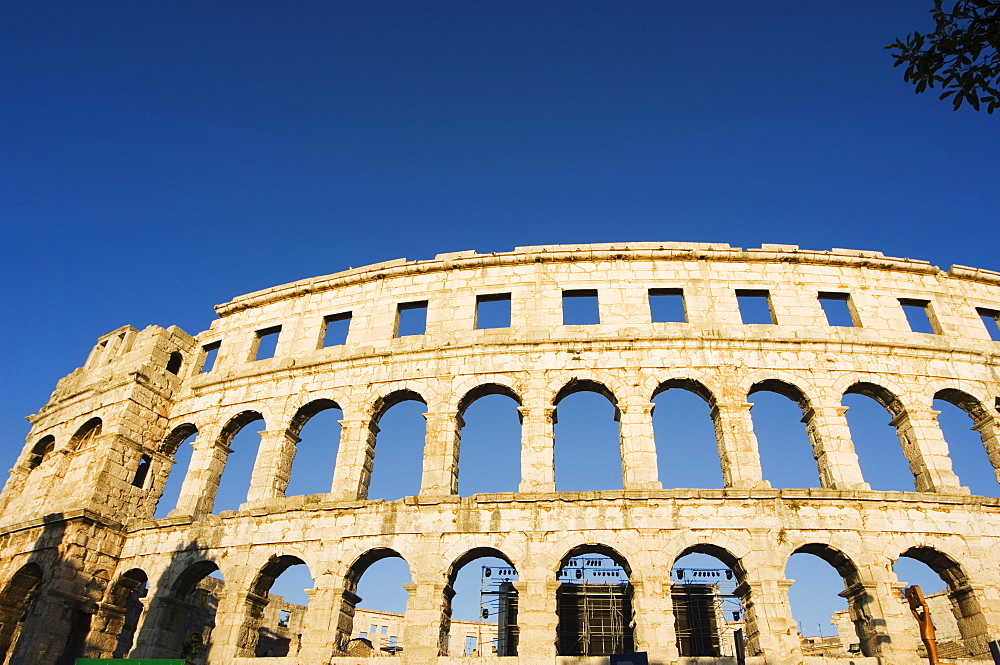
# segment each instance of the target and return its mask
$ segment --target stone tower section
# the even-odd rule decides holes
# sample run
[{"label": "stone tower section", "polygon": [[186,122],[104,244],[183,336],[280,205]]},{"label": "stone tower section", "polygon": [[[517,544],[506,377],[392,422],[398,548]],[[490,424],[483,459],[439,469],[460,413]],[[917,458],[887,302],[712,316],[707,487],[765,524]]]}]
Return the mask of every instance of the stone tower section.
[{"label": "stone tower section", "polygon": [[[84,365],[59,381],[48,403],[30,418],[32,429],[0,498],[0,664],[69,665],[75,657],[185,658],[199,664],[359,665],[367,660],[351,655],[358,580],[373,563],[390,556],[405,560],[412,578],[395,660],[405,665],[467,663],[449,634],[456,570],[479,556],[497,556],[515,572],[517,655],[481,654],[480,661],[516,665],[554,665],[560,655],[557,574],[573,556],[609,557],[621,571],[629,645],[658,663],[682,663],[671,581],[672,564],[690,552],[713,555],[731,572],[746,656],[758,665],[804,663],[788,600],[785,567],[792,553],[814,553],[841,575],[860,664],[917,665],[917,641],[891,565],[904,555],[925,563],[944,580],[960,638],[955,649],[969,662],[988,659],[987,641],[1000,637],[1000,498],[972,494],[956,472],[932,402],[945,399],[965,411],[1000,479],[1000,272],[956,266],[946,272],[925,262],[853,250],[812,251],[781,244],[745,250],[722,244],[634,243],[598,245],[522,247],[506,253],[455,252],[424,261],[392,261],[258,291],[219,305],[211,328],[193,337],[175,327],[121,328],[101,337]],[[557,492],[554,425],[560,400],[578,391],[598,392],[614,404],[619,430],[622,490]],[[463,414],[477,398],[497,394],[515,400],[521,423],[518,491],[458,497]],[[663,486],[657,456],[679,454],[654,437],[653,399],[671,388],[692,392],[706,402],[714,425],[722,484],[717,490]],[[813,488],[773,489],[762,464],[749,399],[760,391],[780,393],[800,407],[819,481]],[[411,399],[427,406],[419,493],[396,501],[367,498],[373,472],[395,461],[376,455],[380,417],[394,405]],[[912,491],[875,491],[854,447],[841,399],[853,393],[871,397],[886,410],[913,478]],[[288,653],[260,660],[272,582],[290,566],[307,564],[315,586]],[[287,495],[301,429],[315,414],[334,408],[343,413],[338,451],[325,461],[330,490],[306,496]],[[217,510],[217,492],[238,432],[248,427],[261,434],[248,490],[236,510]],[[564,304],[573,297],[594,303],[596,320],[580,324],[565,317]],[[505,326],[478,326],[480,306],[500,302],[507,308]],[[662,321],[653,303],[662,297],[680,305],[680,316]],[[170,474],[184,480],[170,506],[158,505]],[[189,464],[174,464],[183,441],[193,441]],[[759,305],[755,320],[743,306]]]}]

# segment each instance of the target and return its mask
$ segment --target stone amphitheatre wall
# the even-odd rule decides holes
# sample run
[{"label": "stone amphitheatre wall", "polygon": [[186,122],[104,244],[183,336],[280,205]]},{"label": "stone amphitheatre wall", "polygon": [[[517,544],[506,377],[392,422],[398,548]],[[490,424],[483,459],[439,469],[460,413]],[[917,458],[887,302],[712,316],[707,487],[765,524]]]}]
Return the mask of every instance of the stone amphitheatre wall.
[{"label": "stone amphitheatre wall", "polygon": [[[586,552],[605,552],[628,570],[633,591],[635,645],[657,663],[680,663],[670,597],[670,568],[677,558],[692,551],[715,555],[737,573],[748,654],[758,664],[804,662],[787,598],[786,562],[795,551],[815,553],[838,568],[863,653],[855,662],[917,664],[916,647],[891,565],[902,554],[925,562],[945,579],[969,658],[988,659],[987,640],[1000,638],[1000,498],[971,495],[954,472],[932,402],[942,398],[966,410],[1000,479],[1000,344],[990,336],[1000,311],[1000,273],[955,266],[949,272],[919,261],[846,250],[815,252],[777,244],[744,250],[719,244],[644,244],[528,247],[486,256],[464,251],[417,262],[393,261],[255,292],[219,306],[212,328],[193,337],[177,328],[118,329],[100,339],[85,364],[60,381],[49,402],[31,420],[32,430],[0,500],[0,646],[9,663],[58,664],[77,654],[109,657],[116,650],[131,590],[149,583],[131,657],[176,657],[184,642],[182,617],[200,580],[217,569],[225,580],[206,658],[215,665],[252,656],[271,581],[289,566],[305,562],[315,581],[297,656],[266,661],[305,664],[354,662],[340,654],[350,636],[357,580],[370,564],[389,555],[403,557],[413,575],[405,621],[403,663],[445,662],[452,581],[459,567],[481,555],[500,556],[517,569],[519,654],[500,660],[526,665],[556,663],[556,572],[569,557]],[[556,492],[553,422],[559,400],[577,391],[598,391],[614,403],[620,424],[622,491]],[[711,406],[725,487],[714,491],[660,486],[650,400],[665,389],[692,390]],[[521,416],[521,478],[517,493],[456,496],[462,413],[477,398],[496,393],[514,398]],[[773,490],[762,473],[747,397],[758,391],[780,392],[801,406],[822,487]],[[404,399],[427,404],[421,493],[398,501],[366,500],[375,455],[379,417]],[[888,409],[914,476],[914,492],[872,491],[857,460],[841,401],[847,392],[868,395]],[[285,497],[299,431],[311,416],[334,406],[343,412],[341,438],[327,494]],[[250,423],[262,436],[248,495],[239,510],[213,514],[214,498],[234,435]],[[197,434],[177,507],[164,520],[152,518],[179,444]],[[565,291],[597,295],[600,322],[588,325],[563,325]],[[649,290],[683,295],[685,322],[652,322]],[[477,300],[510,298],[509,327],[477,329]],[[743,324],[739,295],[766,296],[773,323]],[[427,308],[424,334],[397,336],[401,309]],[[853,326],[830,326],[820,296],[846,301]],[[345,343],[324,346],[325,325],[350,317]],[[924,310],[931,333],[912,332],[902,304]],[[277,333],[274,357],[257,360],[259,340]]]}]

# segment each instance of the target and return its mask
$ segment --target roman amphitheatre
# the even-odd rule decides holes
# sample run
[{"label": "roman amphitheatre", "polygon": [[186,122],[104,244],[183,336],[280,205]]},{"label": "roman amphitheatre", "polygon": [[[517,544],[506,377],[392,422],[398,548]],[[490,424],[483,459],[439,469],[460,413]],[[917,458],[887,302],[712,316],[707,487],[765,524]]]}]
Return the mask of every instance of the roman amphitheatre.
[{"label": "roman amphitheatre", "polygon": [[[0,499],[0,650],[4,664],[71,664],[74,658],[172,658],[212,664],[355,665],[383,656],[405,664],[487,662],[531,665],[607,663],[614,652],[645,652],[650,663],[917,665],[925,659],[892,565],[903,556],[927,564],[945,583],[936,621],[953,626],[950,661],[989,662],[989,642],[1000,637],[1000,498],[971,494],[956,473],[932,403],[941,399],[963,410],[1000,478],[1000,273],[849,250],[812,251],[784,244],[744,250],[723,244],[636,243],[522,247],[503,253],[456,252],[421,261],[390,261],[249,293],[218,306],[211,328],[193,335],[176,327],[118,328],[99,339],[81,367],[59,380],[49,402],[29,417],[32,429]],[[622,490],[557,492],[553,431],[560,401],[580,391],[597,393],[613,404],[619,429]],[[657,446],[652,417],[654,397],[672,390],[693,392],[711,409],[723,486],[715,490],[663,486],[656,456],[679,454]],[[458,496],[463,416],[474,401],[495,394],[513,400],[521,420],[517,491]],[[778,393],[800,407],[819,479],[817,488],[773,488],[762,469],[749,398],[760,392]],[[785,563],[795,553],[813,554],[832,566],[843,581],[842,651],[821,655],[800,640],[789,606]],[[410,400],[427,406],[419,494],[392,501],[367,498],[371,475],[394,461],[378,456],[379,421],[388,410]],[[856,452],[842,399],[861,394],[887,410],[914,482],[911,491],[876,491]],[[461,567],[486,555],[504,561],[500,618],[492,618],[492,648],[477,648],[473,662],[453,637],[466,628],[450,620],[454,578]],[[285,496],[301,431],[312,418],[332,408],[343,413],[328,493]],[[403,559],[412,575],[404,614],[377,620],[358,607],[357,584],[370,566],[389,557]],[[238,510],[216,510],[215,498],[235,436],[247,426],[261,433],[248,491]],[[271,594],[272,585],[288,568],[305,564],[314,582],[306,610]],[[671,571],[678,559],[693,552],[722,562],[695,585]],[[153,518],[170,474],[183,474],[179,495],[166,517]],[[391,647],[371,649],[367,627],[392,622]],[[570,302],[592,304],[596,316],[583,323],[566,316]],[[717,615],[713,598],[728,581],[732,611]],[[182,443],[193,448],[187,466],[173,463]],[[486,307],[500,312],[501,323],[483,324]],[[659,302],[675,306],[670,317],[658,313]],[[764,318],[747,315],[755,303]]]}]

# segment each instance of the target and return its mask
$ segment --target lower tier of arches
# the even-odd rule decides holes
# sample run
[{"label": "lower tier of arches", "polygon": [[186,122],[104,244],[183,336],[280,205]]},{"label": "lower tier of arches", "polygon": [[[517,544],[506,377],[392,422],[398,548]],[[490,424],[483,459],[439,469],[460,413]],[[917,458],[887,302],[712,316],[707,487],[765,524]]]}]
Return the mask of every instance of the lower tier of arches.
[{"label": "lower tier of arches", "polygon": [[[411,575],[399,642],[406,646],[396,658],[403,663],[442,663],[462,655],[448,642],[455,580],[459,569],[483,556],[502,560],[512,572],[512,592],[516,592],[516,655],[496,656],[497,662],[537,665],[571,661],[560,637],[566,566],[589,556],[607,557],[624,573],[619,581],[629,612],[623,616],[628,639],[620,644],[649,653],[650,663],[682,663],[691,655],[679,616],[677,561],[691,553],[714,557],[731,576],[748,663],[784,665],[812,657],[802,651],[789,601],[785,568],[792,554],[812,554],[827,562],[840,576],[857,645],[855,662],[906,664],[921,662],[914,621],[900,597],[901,584],[892,566],[902,556],[923,562],[942,579],[969,660],[988,660],[988,641],[1000,635],[1000,571],[994,553],[1000,548],[1000,502],[979,497],[950,497],[931,501],[911,493],[770,491],[649,492],[635,497],[622,492],[526,496],[478,495],[467,499],[303,504],[298,510],[249,512],[194,522],[175,518],[138,525],[124,535],[114,569],[90,569],[101,559],[85,550],[113,540],[92,535],[88,543],[64,528],[61,544],[8,538],[0,571],[0,645],[11,663],[37,653],[41,627],[63,622],[56,630],[88,657],[189,658],[210,665],[233,663],[352,663],[347,645],[358,633],[353,626],[359,581],[371,566],[386,558],[401,558]],[[276,606],[269,595],[273,582],[291,566],[306,565],[313,580],[307,609],[299,621],[294,653],[275,660],[252,658],[261,654],[261,627]],[[205,641],[193,644],[192,617],[213,610]],[[55,651],[72,656],[72,645]]]}]

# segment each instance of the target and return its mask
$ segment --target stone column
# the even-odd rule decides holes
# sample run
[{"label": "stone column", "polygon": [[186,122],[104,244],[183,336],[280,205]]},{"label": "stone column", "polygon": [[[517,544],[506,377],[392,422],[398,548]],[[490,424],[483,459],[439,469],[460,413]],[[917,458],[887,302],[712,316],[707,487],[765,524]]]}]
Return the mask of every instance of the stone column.
[{"label": "stone column", "polygon": [[619,415],[623,484],[624,490],[661,490],[662,486],[658,478],[657,455],[654,434],[652,416],[654,404],[648,401],[630,400],[621,404],[619,408]]},{"label": "stone column", "polygon": [[446,655],[441,640],[442,603],[445,591],[445,583],[422,582],[403,586],[410,593],[405,612],[403,632],[404,660],[410,663],[435,663],[437,656]]},{"label": "stone column", "polygon": [[[361,598],[354,593],[342,587],[330,587],[329,596],[332,602],[331,612],[333,616],[335,629],[334,638],[334,653],[342,655],[346,654],[346,646],[352,635],[355,609]],[[321,635],[320,639],[328,639],[328,635]]]},{"label": "stone column", "polygon": [[198,517],[211,513],[222,472],[228,455],[232,450],[225,444],[218,441],[220,434],[220,428],[215,427],[199,432],[190,463],[189,470],[183,482],[178,501],[177,508],[169,513],[170,516],[188,515]]},{"label": "stone column", "polygon": [[434,410],[423,414],[426,421],[422,478],[420,496],[448,496],[457,494],[458,486],[458,469],[460,442],[460,428],[464,425],[458,412]]},{"label": "stone column", "polygon": [[519,487],[520,493],[546,493],[555,492],[554,455],[554,434],[555,408],[548,404],[534,402],[528,406],[517,407],[521,420],[521,481]]},{"label": "stone column", "polygon": [[550,665],[555,662],[557,631],[556,595],[559,584],[556,580],[554,572],[540,567],[531,567],[519,572],[519,581],[513,583],[518,593],[518,618],[519,636],[517,649],[519,665]]},{"label": "stone column", "polygon": [[647,651],[654,662],[676,662],[679,658],[675,628],[675,618],[671,596],[672,584],[668,576],[645,574],[643,581],[632,581],[633,591],[633,611],[636,623],[634,635],[636,652]]},{"label": "stone column", "polygon": [[763,478],[756,437],[754,433],[750,410],[753,405],[745,401],[737,402],[718,402],[713,408],[711,414],[714,422],[725,488],[742,489],[765,489],[771,486]]},{"label": "stone column", "polygon": [[896,427],[897,433],[915,479],[916,490],[920,492],[934,492],[952,494],[969,494],[968,488],[961,487],[958,477],[954,474],[946,443],[936,419],[939,411],[908,411],[904,410],[893,418],[890,424]]},{"label": "stone column", "polygon": [[379,430],[376,424],[368,418],[341,419],[341,443],[339,447],[331,493],[341,500],[353,501],[366,498],[374,462],[376,436]]},{"label": "stone column", "polygon": [[818,403],[804,413],[803,421],[806,425],[806,431],[812,445],[814,457],[817,461],[822,487],[837,490],[871,490],[870,485],[864,481],[858,458],[854,449],[850,431],[845,415],[848,407],[828,405]]},{"label": "stone column", "polygon": [[974,419],[972,429],[978,431],[981,437],[989,459],[994,468],[996,478],[1000,483],[1000,421],[996,416],[986,413],[981,416]]},{"label": "stone column", "polygon": [[254,657],[264,611],[268,602],[268,596],[260,596],[252,592],[238,592],[224,592],[220,599],[215,617],[215,626],[212,631],[210,655],[211,662],[227,663],[238,657]]},{"label": "stone column", "polygon": [[283,429],[283,430],[260,431],[261,439],[250,483],[247,499],[248,503],[264,502],[270,499],[283,497],[289,481],[292,463],[300,438]]},{"label": "stone column", "polygon": [[874,633],[867,639],[876,641],[879,656],[886,662],[907,665],[921,663],[925,659],[917,658],[918,640],[917,625],[901,595],[904,585],[898,582],[890,563],[883,565],[870,565],[858,568],[862,578],[866,580],[863,586],[854,585],[841,593],[849,602],[850,617],[858,633]]},{"label": "stone column", "polygon": [[[345,590],[341,587],[327,587],[325,582],[333,576],[318,576],[315,581],[315,587],[308,592],[309,600],[303,627],[301,650],[298,655],[300,662],[307,663],[328,663],[334,655],[339,653],[341,605]],[[349,639],[351,627],[347,626],[347,639]]]},{"label": "stone column", "polygon": [[745,580],[738,585],[734,594],[741,599],[744,608],[746,648],[747,657],[762,655],[768,664],[783,665],[803,662],[797,628],[788,601],[788,589],[793,581],[780,578],[772,578],[749,582]]}]

